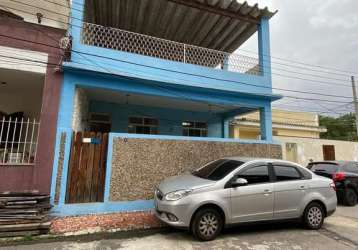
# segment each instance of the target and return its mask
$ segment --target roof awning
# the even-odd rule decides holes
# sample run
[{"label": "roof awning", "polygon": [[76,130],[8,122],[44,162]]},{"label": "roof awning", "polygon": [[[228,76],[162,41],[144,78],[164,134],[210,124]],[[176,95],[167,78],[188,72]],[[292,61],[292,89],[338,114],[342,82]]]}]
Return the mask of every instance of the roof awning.
[{"label": "roof awning", "polygon": [[231,53],[239,47],[257,31],[257,25],[262,17],[270,18],[277,12],[271,12],[266,8],[258,8],[257,4],[253,6],[248,5],[247,2],[239,3],[235,0],[107,0],[103,1],[91,0],[86,0],[85,13],[85,22],[94,23],[100,25],[117,28],[165,39],[227,52]]}]

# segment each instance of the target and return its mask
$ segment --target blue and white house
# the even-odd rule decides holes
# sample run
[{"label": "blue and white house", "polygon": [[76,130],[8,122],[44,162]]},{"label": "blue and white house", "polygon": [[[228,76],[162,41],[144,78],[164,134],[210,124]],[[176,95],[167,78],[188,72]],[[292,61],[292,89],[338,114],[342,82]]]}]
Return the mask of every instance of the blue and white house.
[{"label": "blue and white house", "polygon": [[[115,185],[114,156],[118,150],[114,145],[118,138],[127,139],[183,141],[275,145],[272,138],[271,103],[281,97],[272,93],[269,20],[276,13],[233,0],[136,0],[110,0],[106,1],[86,0],[73,0],[70,19],[71,24],[68,33],[72,40],[71,57],[63,63],[64,79],[58,121],[55,163],[53,170],[51,195],[55,213],[65,215],[150,209],[153,205],[151,199],[132,199],[124,200],[112,193]],[[73,132],[92,131],[109,134],[106,156],[103,196],[92,203],[85,200],[80,202],[68,202],[70,175],[72,166],[71,158],[73,143]],[[253,111],[260,111],[261,136],[255,141],[242,141],[230,138],[230,122],[234,117]],[[257,38],[258,53],[252,57],[241,55],[238,50],[242,44],[255,34]],[[94,143],[93,138],[82,138],[82,143]]]}]

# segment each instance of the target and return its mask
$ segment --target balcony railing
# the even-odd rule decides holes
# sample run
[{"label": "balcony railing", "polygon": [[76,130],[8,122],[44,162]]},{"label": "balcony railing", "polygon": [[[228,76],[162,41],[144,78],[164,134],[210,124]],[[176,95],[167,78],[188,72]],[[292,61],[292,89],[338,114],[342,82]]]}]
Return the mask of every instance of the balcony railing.
[{"label": "balcony railing", "polygon": [[4,117],[0,119],[0,165],[21,165],[34,164],[37,150],[37,143],[39,128],[39,123],[34,119],[14,118],[10,117],[6,118]]},{"label": "balcony railing", "polygon": [[261,75],[261,70],[258,64],[259,62],[257,58],[234,54],[186,44],[163,39],[115,28],[107,27],[90,23],[83,23],[82,38],[82,43],[88,45],[111,49],[148,56],[184,63],[198,65],[213,68],[220,70],[225,70],[235,72],[257,75]]}]

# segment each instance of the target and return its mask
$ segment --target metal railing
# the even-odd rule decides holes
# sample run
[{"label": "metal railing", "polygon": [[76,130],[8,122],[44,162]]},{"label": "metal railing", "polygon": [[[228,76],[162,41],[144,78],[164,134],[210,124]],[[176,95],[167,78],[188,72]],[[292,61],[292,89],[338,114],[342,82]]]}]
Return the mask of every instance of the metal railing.
[{"label": "metal railing", "polygon": [[4,117],[0,119],[0,165],[21,165],[34,164],[36,156],[37,148],[37,144],[39,129],[39,123],[34,119],[14,118],[10,117],[6,118]]},{"label": "metal railing", "polygon": [[258,66],[259,60],[255,58],[237,54],[224,52],[168,40],[128,31],[84,22],[82,32],[82,43],[88,45],[117,50],[169,60],[208,67],[223,70],[256,75],[261,75],[261,70]]}]

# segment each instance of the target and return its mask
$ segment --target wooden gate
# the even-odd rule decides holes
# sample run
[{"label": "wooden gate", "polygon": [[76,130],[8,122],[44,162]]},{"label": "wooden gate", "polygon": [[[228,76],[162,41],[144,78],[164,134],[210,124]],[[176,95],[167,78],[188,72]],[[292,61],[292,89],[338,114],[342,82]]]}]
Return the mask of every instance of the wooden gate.
[{"label": "wooden gate", "polygon": [[73,134],[70,158],[68,176],[66,198],[66,203],[75,203],[98,202],[103,201],[105,177],[108,137],[108,133],[92,132],[77,132]]}]

